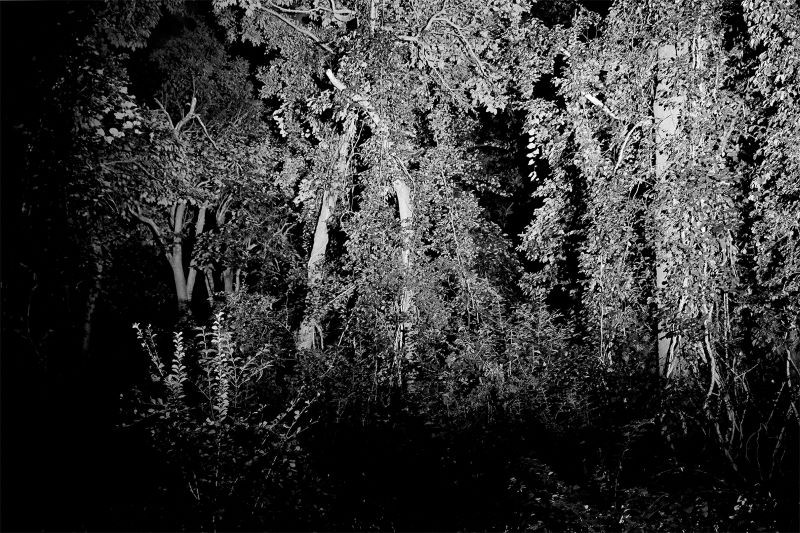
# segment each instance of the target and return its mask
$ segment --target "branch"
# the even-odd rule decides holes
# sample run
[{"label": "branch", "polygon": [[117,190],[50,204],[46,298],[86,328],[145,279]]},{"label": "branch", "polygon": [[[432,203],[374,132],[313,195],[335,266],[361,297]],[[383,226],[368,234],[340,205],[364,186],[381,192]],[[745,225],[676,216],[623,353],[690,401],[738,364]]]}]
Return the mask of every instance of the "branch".
[{"label": "branch", "polygon": [[612,118],[615,120],[620,120],[620,118],[616,115],[602,102],[594,96],[588,93],[583,93],[583,97],[593,104],[602,110]]},{"label": "branch", "polygon": [[[353,102],[361,106],[375,125],[377,129],[381,130],[384,126],[380,118],[366,98],[357,93],[353,93],[348,95],[347,95]],[[331,69],[326,69],[326,75],[336,89],[346,94],[349,88],[334,75]]]},{"label": "branch", "polygon": [[644,119],[636,124],[631,128],[627,134],[621,147],[619,152],[617,161],[614,168],[614,172],[616,172],[620,166],[624,156],[625,150],[627,146],[634,131],[650,119]]},{"label": "branch", "polygon": [[217,209],[215,214],[215,218],[217,222],[218,228],[225,224],[225,217],[233,198],[232,194],[229,193],[224,196]]},{"label": "branch", "polygon": [[192,119],[196,117],[195,111],[197,100],[193,95],[191,102],[189,111],[178,123],[174,128],[174,132],[177,138],[181,128]]},{"label": "branch", "polygon": [[443,13],[445,9],[441,9],[435,13],[435,14],[428,18],[424,27],[418,32],[417,37],[429,30],[432,25]]},{"label": "branch", "polygon": [[203,121],[202,120],[199,116],[200,115],[195,115],[195,119],[199,122],[205,134],[208,139],[212,144],[216,150],[221,152],[220,148],[218,146],[210,135]]},{"label": "branch", "polygon": [[[466,47],[469,53],[475,61],[482,76],[486,77],[487,75],[484,66],[471,45],[463,33],[461,28],[449,19],[434,16],[431,20],[434,21],[440,21],[454,29],[457,33],[459,37]],[[430,23],[430,22],[426,25],[426,29]]]},{"label": "branch", "polygon": [[292,28],[299,33],[307,37],[323,50],[329,53],[334,53],[333,49],[323,42],[318,36],[307,30],[301,27],[282,15],[268,8],[263,8],[264,11],[277,18]]},{"label": "branch", "polygon": [[171,117],[163,104],[156,98],[153,99],[157,103],[159,107],[163,112],[167,119],[169,123],[171,128],[174,130],[175,128],[174,124],[171,118]]},{"label": "branch", "polygon": [[128,211],[137,219],[142,223],[149,227],[159,245],[163,247],[163,241],[161,236],[161,232],[156,223],[152,219],[141,214],[141,212],[130,207],[128,207]]}]

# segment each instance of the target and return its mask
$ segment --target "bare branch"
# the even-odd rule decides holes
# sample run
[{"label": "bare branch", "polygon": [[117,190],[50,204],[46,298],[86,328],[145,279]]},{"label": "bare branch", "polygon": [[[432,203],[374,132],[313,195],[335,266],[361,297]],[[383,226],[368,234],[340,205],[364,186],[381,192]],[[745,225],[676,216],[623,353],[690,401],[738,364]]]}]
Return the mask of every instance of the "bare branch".
[{"label": "bare branch", "polygon": [[651,119],[644,119],[633,126],[628,132],[621,147],[619,152],[617,161],[614,168],[614,172],[616,172],[620,166],[624,156],[626,148],[634,131],[640,127],[644,125],[644,123]]},{"label": "bare branch", "polygon": [[217,151],[221,151],[220,149],[213,139],[210,135],[204,123],[200,117],[198,116],[200,115],[195,115],[195,119],[199,122],[205,134],[208,139],[212,144]]},{"label": "bare branch", "polygon": [[[361,106],[375,125],[377,129],[381,129],[385,127],[380,118],[368,100],[368,99],[357,93],[352,93],[347,95],[353,102]],[[326,75],[336,89],[346,94],[349,88],[334,75],[331,69],[326,69]]]},{"label": "bare branch", "polygon": [[602,102],[594,96],[588,93],[583,93],[583,97],[591,103],[599,108],[605,112],[609,116],[615,120],[620,120],[620,118],[616,115]]},{"label": "bare branch", "polygon": [[173,122],[168,112],[163,104],[156,98],[154,98],[154,100],[162,111],[166,117],[170,125],[171,129],[175,130],[175,127]]},{"label": "bare branch", "polygon": [[195,110],[197,101],[196,97],[193,96],[191,101],[190,108],[188,112],[178,123],[174,128],[175,134],[177,138],[181,128],[192,119],[196,117]]}]

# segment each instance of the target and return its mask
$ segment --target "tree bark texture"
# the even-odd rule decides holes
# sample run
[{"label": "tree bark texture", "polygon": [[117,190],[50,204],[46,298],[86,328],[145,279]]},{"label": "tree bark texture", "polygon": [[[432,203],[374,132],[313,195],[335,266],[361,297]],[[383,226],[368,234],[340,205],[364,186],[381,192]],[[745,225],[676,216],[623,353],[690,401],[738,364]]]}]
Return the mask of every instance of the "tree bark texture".
[{"label": "tree bark texture", "polygon": [[315,332],[319,329],[318,317],[322,310],[316,307],[313,297],[322,278],[322,268],[325,258],[329,239],[328,224],[338,202],[337,184],[345,183],[348,175],[350,150],[356,131],[355,117],[351,115],[345,120],[344,129],[341,135],[334,170],[334,182],[323,191],[313,238],[311,253],[307,265],[307,281],[309,293],[307,300],[307,307],[297,337],[297,348],[301,350],[313,349]]},{"label": "tree bark texture", "polygon": [[182,235],[186,208],[186,202],[181,200],[176,203],[173,215],[173,230],[171,247],[168,253],[168,258],[173,274],[178,310],[181,316],[188,314],[189,310],[189,300],[186,275],[184,268]]},{"label": "tree bark texture", "polygon": [[234,292],[234,270],[230,267],[226,267],[223,271],[223,276],[224,290],[226,295],[232,295]]},{"label": "tree bark texture", "polygon": [[401,260],[404,272],[404,278],[400,304],[400,311],[402,319],[396,348],[401,351],[408,347],[408,337],[413,324],[409,317],[413,304],[414,294],[408,283],[412,267],[411,248],[413,237],[413,207],[410,188],[406,182],[399,178],[393,181],[393,187],[398,203],[398,210],[401,226],[403,248],[401,254]]},{"label": "tree bark texture", "polygon": [[[187,282],[187,295],[189,300],[191,301],[193,297],[193,293],[196,282],[198,271],[197,267],[191,266]],[[197,220],[195,226],[195,239],[197,239],[204,229],[207,211],[207,207],[203,207],[199,208]]]}]

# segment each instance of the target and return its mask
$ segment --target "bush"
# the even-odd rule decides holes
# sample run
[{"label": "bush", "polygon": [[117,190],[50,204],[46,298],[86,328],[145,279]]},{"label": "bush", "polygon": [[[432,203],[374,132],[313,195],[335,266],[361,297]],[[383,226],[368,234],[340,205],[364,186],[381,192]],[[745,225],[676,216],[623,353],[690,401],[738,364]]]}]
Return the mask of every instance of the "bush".
[{"label": "bush", "polygon": [[161,477],[162,507],[169,510],[168,527],[196,529],[228,529],[277,525],[303,512],[301,491],[315,484],[304,478],[305,453],[297,437],[311,425],[309,412],[317,396],[304,389],[287,388],[280,396],[275,394],[275,371],[277,354],[266,348],[243,353],[233,341],[224,313],[218,312],[210,329],[198,328],[194,337],[186,341],[183,332],[174,332],[172,357],[168,361],[158,353],[155,333],[148,327],[134,326],[141,344],[151,360],[150,380],[131,395],[126,426],[141,425],[146,427],[150,442],[163,461],[168,473]]}]

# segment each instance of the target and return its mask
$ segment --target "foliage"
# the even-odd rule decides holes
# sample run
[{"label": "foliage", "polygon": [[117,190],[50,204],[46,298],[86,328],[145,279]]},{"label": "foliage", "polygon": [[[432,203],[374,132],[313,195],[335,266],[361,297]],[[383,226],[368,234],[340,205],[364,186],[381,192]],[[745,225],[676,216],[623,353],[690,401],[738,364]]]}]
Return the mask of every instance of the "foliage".
[{"label": "foliage", "polygon": [[150,327],[133,326],[141,344],[151,361],[150,381],[130,400],[131,413],[127,423],[145,425],[151,442],[169,470],[175,473],[175,479],[165,478],[164,490],[171,500],[181,502],[178,508],[165,509],[176,522],[171,526],[195,528],[228,528],[247,526],[269,517],[275,520],[283,512],[294,512],[295,508],[281,509],[288,502],[274,500],[284,490],[290,505],[300,505],[290,499],[303,475],[298,466],[305,456],[297,438],[311,423],[308,413],[316,396],[299,390],[280,396],[274,395],[265,402],[265,386],[275,386],[277,355],[268,343],[257,350],[243,352],[235,342],[224,313],[218,312],[209,330],[198,327],[192,338],[185,340],[183,332],[173,334],[174,349],[170,360],[159,355],[155,335]]},{"label": "foliage", "polygon": [[[49,260],[71,285],[60,305],[82,316],[69,319],[67,340],[83,336],[84,366],[100,374],[110,360],[125,377],[106,387],[135,390],[123,398],[122,435],[145,437],[156,484],[138,510],[148,526],[187,529],[390,529],[689,530],[787,528],[796,503],[800,337],[798,134],[798,7],[782,0],[616,1],[600,14],[568,1],[288,1],[216,0],[211,7],[169,2],[97,4],[83,14],[95,24],[56,56],[67,59],[39,88],[56,119],[22,124],[25,236],[49,235],[17,305],[14,333],[45,363],[56,360],[46,340],[59,321],[39,324],[38,275]],[[139,359],[115,329],[132,321],[151,368],[146,378],[135,373]],[[180,310],[176,321],[162,303],[171,283]],[[111,326],[94,350],[88,340],[94,322]],[[143,246],[159,250],[157,257],[140,257]]]}]

